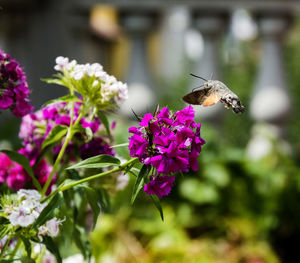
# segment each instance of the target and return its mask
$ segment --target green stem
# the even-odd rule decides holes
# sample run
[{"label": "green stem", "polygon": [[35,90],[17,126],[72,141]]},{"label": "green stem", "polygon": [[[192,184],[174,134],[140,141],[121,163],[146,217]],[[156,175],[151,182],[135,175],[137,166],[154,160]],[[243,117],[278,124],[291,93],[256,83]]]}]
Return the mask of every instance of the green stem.
[{"label": "green stem", "polygon": [[10,259],[13,259],[15,256],[22,242],[21,243],[21,238],[19,238],[16,245],[15,246],[15,247],[10,256]]},{"label": "green stem", "polygon": [[[55,173],[56,172],[62,158],[68,145],[68,144],[71,140],[74,134],[72,130],[73,127],[76,127],[80,120],[83,116],[84,115],[80,114],[77,119],[73,126],[71,121],[70,126],[68,129],[68,131],[63,145],[57,157],[53,166],[53,168],[41,192],[42,196],[44,196],[48,189]],[[72,108],[72,112],[74,109],[75,108]]]},{"label": "green stem", "polygon": [[4,255],[9,243],[11,239],[11,237],[8,237],[4,245],[1,249],[0,258],[0,263]]},{"label": "green stem", "polygon": [[36,260],[36,263],[38,263],[42,262],[42,260],[44,256],[46,251],[46,247],[44,247],[40,254],[38,256]]},{"label": "green stem", "polygon": [[133,164],[138,161],[138,158],[133,158],[118,167],[114,168],[109,171],[101,173],[88,177],[82,179],[64,186],[61,187],[57,190],[61,191],[61,192],[71,188],[79,184],[81,184],[88,181],[96,179],[103,176],[111,174],[115,172],[117,172],[123,170],[123,169],[131,164]]}]

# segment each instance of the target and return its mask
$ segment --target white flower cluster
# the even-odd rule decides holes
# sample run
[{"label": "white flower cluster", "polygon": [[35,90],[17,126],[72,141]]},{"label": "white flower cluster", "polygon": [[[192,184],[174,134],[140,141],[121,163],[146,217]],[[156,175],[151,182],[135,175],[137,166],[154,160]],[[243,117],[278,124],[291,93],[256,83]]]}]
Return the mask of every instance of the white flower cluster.
[{"label": "white flower cluster", "polygon": [[[16,226],[27,227],[33,224],[47,204],[40,202],[41,196],[36,190],[28,190],[22,189],[17,192],[17,201],[15,205],[5,207],[4,211],[8,216],[9,222],[10,220],[11,225]],[[38,236],[47,235],[53,237],[57,236],[59,229],[59,225],[62,221],[54,217],[50,220],[49,220],[43,225],[39,227],[38,232],[39,230]]]},{"label": "white flower cluster", "polygon": [[103,70],[103,66],[98,63],[89,64],[77,64],[76,59],[69,62],[69,58],[60,56],[56,58],[56,64],[54,68],[55,70],[63,72],[63,73],[67,72],[73,80],[79,81],[86,77],[90,77],[94,79],[93,83],[91,88],[100,88],[101,103],[105,103],[111,101],[109,100],[114,99],[117,104],[124,102],[128,97],[128,91],[127,84],[122,83],[122,82],[117,80],[114,76],[109,75],[108,73]]}]

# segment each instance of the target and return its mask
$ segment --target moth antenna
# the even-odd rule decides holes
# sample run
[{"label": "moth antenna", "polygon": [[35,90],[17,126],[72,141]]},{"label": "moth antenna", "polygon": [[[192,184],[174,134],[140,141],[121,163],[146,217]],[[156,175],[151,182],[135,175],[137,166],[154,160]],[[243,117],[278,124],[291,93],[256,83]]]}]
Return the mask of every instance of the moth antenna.
[{"label": "moth antenna", "polygon": [[191,76],[201,79],[207,82],[208,80],[204,78],[199,76],[192,73],[190,73]]},{"label": "moth antenna", "polygon": [[211,81],[213,78],[213,73],[212,71],[210,78]]},{"label": "moth antenna", "polygon": [[137,120],[140,121],[142,120],[141,117],[140,117],[136,114],[132,108],[131,109],[132,111]]},{"label": "moth antenna", "polygon": [[194,88],[192,91],[193,92],[197,89],[203,87],[205,85],[201,85],[199,86]]}]

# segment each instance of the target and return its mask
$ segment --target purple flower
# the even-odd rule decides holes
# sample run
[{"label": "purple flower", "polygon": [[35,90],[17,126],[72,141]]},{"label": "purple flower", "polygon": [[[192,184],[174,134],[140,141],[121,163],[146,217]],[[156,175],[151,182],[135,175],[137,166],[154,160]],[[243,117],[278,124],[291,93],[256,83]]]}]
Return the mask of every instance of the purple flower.
[{"label": "purple flower", "polygon": [[5,109],[10,108],[11,112],[18,117],[22,117],[33,110],[33,107],[30,103],[28,98],[30,94],[25,74],[17,61],[13,59],[7,54],[5,54],[0,48],[0,109]]},{"label": "purple flower", "polygon": [[[6,182],[9,187],[15,190],[18,190],[25,187],[25,185],[30,186],[28,187],[33,188],[32,179],[27,173],[22,166],[17,163],[12,161],[7,155],[0,153],[0,183]],[[42,186],[45,184],[52,170],[52,166],[48,164],[48,162],[44,159],[42,159],[35,168],[34,173],[35,176],[41,185]],[[33,166],[35,165],[35,160],[30,158],[30,165]],[[19,153],[23,154],[26,153],[26,150],[20,148]],[[56,177],[54,176],[51,182],[52,185],[55,181]],[[47,193],[48,195],[52,189],[50,187]]]},{"label": "purple flower", "polygon": [[[21,153],[28,157],[31,162],[35,163],[35,161],[41,152],[41,147],[44,141],[53,128],[57,125],[69,126],[70,122],[71,108],[65,103],[59,103],[48,105],[40,110],[28,115],[24,116],[20,127],[19,137],[23,140],[23,147]],[[84,159],[90,157],[101,154],[115,155],[114,151],[108,146],[108,138],[104,135],[104,125],[101,125],[101,121],[98,117],[94,117],[91,121],[91,113],[87,113],[79,122],[83,128],[89,127],[94,135],[90,142],[85,142],[86,138],[86,135],[80,132],[76,133],[72,141],[70,141],[68,147],[67,145],[66,154],[67,158],[76,161],[79,157]],[[74,106],[74,122],[78,118],[82,104],[81,102],[76,102]],[[52,146],[53,159],[56,158],[62,146],[61,144]]]},{"label": "purple flower", "polygon": [[133,127],[129,128],[129,132],[133,134],[129,139],[129,146],[130,156],[134,157],[138,157],[140,161],[155,168],[156,168],[158,174],[168,174],[182,171],[187,172],[190,168],[193,170],[198,170],[197,158],[205,141],[200,136],[200,124],[196,124],[193,119],[194,117],[194,112],[193,107],[189,106],[178,112],[171,114],[168,108],[164,107],[153,116],[149,113],[145,115],[141,122],[139,123],[140,127]]},{"label": "purple flower", "polygon": [[100,137],[98,137],[89,142],[82,145],[79,149],[80,156],[82,159],[86,159],[90,157],[102,154],[105,154],[114,156],[115,154],[114,150]]},{"label": "purple flower", "polygon": [[5,181],[7,176],[7,172],[10,167],[11,167],[12,163],[12,162],[9,157],[5,154],[4,153],[0,153],[0,183],[6,182]]},{"label": "purple flower", "polygon": [[16,163],[14,163],[12,168],[7,172],[6,182],[9,187],[15,190],[20,190],[18,189],[24,188],[26,180],[28,179],[28,176],[22,166]]},{"label": "purple flower", "polygon": [[144,191],[148,194],[152,195],[156,195],[160,198],[169,194],[175,180],[175,176],[156,176],[155,178],[151,177],[149,183],[144,186]]}]

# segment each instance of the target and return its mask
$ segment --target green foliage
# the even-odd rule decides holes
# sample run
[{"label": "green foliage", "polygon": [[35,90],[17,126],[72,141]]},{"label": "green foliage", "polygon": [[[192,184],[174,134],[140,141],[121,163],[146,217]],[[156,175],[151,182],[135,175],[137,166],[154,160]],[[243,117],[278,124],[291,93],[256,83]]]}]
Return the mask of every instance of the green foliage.
[{"label": "green foliage", "polygon": [[91,157],[84,160],[78,163],[67,168],[68,169],[91,168],[102,168],[110,166],[115,166],[120,165],[120,161],[118,158],[108,155],[102,154],[100,155]]},{"label": "green foliage", "polygon": [[81,102],[81,100],[77,97],[74,95],[69,94],[64,96],[63,96],[56,99],[51,100],[43,104],[43,108],[44,107],[48,105],[57,103],[66,102]]},{"label": "green foliage", "polygon": [[133,204],[138,194],[144,185],[145,183],[145,181],[149,174],[152,167],[144,164],[141,169],[137,177],[134,185],[132,194],[131,199],[131,204]]},{"label": "green foliage", "polygon": [[67,134],[68,128],[67,126],[57,125],[50,131],[46,138],[43,142],[42,147],[42,149],[45,149],[46,147],[59,141]]},{"label": "green foliage", "polygon": [[45,223],[45,222],[54,217],[55,211],[56,209],[60,208],[60,207],[64,200],[61,193],[56,192],[52,197],[52,198],[47,205],[42,211],[39,216],[34,223],[33,227],[37,228]]},{"label": "green foliage", "polygon": [[112,137],[111,135],[109,122],[106,116],[100,111],[99,110],[97,114],[100,119],[102,123],[105,127],[107,134],[110,140],[111,143],[112,141]]}]

